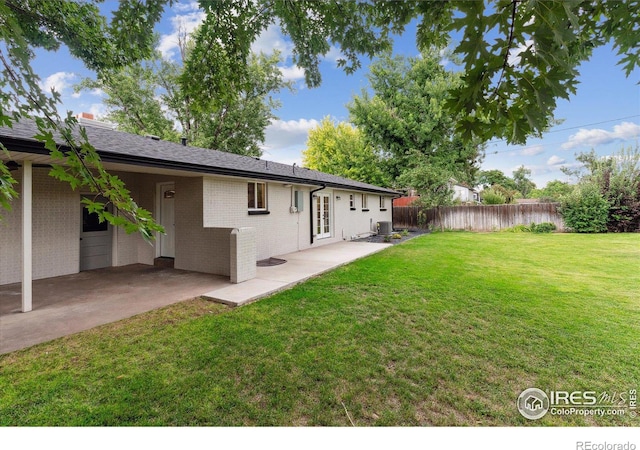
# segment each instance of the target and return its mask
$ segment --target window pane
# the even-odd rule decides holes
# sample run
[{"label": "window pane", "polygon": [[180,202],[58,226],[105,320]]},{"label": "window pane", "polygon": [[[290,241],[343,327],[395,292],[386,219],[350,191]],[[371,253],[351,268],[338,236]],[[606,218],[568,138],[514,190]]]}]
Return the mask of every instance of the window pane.
[{"label": "window pane", "polygon": [[266,185],[263,183],[256,183],[257,191],[257,208],[262,209],[266,209]]},{"label": "window pane", "polygon": [[317,222],[316,231],[316,235],[321,235],[322,233],[322,216],[321,203],[321,199],[318,195],[318,197],[316,197],[316,216]]},{"label": "window pane", "polygon": [[324,203],[323,208],[324,212],[323,223],[323,233],[327,235],[330,231],[329,226],[329,198],[330,197],[327,196],[323,197]]},{"label": "window pane", "polygon": [[98,215],[97,213],[90,213],[86,207],[83,207],[83,217],[82,232],[87,232],[108,231],[108,225],[107,221],[99,222]]},{"label": "window pane", "polygon": [[248,183],[248,208],[252,209],[255,208],[255,183]]}]

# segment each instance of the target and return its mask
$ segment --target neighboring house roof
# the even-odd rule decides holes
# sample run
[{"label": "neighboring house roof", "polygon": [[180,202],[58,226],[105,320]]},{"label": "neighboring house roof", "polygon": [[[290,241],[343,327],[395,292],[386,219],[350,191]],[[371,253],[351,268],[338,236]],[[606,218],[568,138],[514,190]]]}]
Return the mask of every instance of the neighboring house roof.
[{"label": "neighboring house roof", "polygon": [[405,196],[407,197],[402,197],[393,199],[393,206],[411,206],[413,202],[419,199],[421,197],[417,196]]},{"label": "neighboring house roof", "polygon": [[[159,168],[171,169],[248,178],[254,178],[300,184],[323,185],[329,187],[363,191],[381,194],[398,195],[397,191],[313,170],[220,151],[188,146],[118,131],[90,126],[85,126],[89,141],[95,147],[103,161]],[[35,122],[29,119],[23,119],[11,128],[0,126],[0,138],[7,148],[11,151],[45,154],[49,153],[41,142],[33,138],[38,132]]]}]

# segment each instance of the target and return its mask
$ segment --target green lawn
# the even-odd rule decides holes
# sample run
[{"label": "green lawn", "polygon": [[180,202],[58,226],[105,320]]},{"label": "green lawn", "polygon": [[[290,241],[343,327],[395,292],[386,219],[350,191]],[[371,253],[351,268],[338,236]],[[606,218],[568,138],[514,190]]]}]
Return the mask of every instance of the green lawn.
[{"label": "green lawn", "polygon": [[640,388],[640,234],[575,235],[436,233],[411,240],[257,303],[233,310],[201,300],[190,301],[0,357],[0,425],[333,425],[337,426],[402,425],[640,425],[640,417],[545,417],[537,422],[522,418],[514,405],[521,390],[533,386],[546,390],[626,391]]}]

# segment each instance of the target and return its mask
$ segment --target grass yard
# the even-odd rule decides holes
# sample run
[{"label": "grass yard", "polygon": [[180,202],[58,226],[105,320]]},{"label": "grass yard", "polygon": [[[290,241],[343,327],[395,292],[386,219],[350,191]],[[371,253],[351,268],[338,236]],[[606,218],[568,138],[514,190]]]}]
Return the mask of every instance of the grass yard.
[{"label": "grass yard", "polygon": [[640,234],[576,235],[438,233],[419,237],[254,304],[233,310],[201,300],[194,300],[0,357],[0,425],[329,425],[333,426],[406,425],[640,425],[640,418],[618,417],[547,416],[535,422],[523,418],[516,409],[516,399],[524,388],[537,387],[546,390],[627,392],[640,386]]}]

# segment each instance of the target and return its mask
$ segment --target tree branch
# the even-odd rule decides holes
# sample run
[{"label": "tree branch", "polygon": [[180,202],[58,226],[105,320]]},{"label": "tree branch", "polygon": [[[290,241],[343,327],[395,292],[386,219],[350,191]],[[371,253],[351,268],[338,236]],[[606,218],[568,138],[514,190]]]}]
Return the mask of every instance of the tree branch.
[{"label": "tree branch", "polygon": [[511,20],[508,39],[505,51],[503,57],[503,65],[502,65],[500,77],[492,94],[492,97],[495,97],[498,93],[506,72],[506,71],[509,66],[509,58],[513,43],[514,37],[515,26],[517,7],[518,3],[522,0],[512,0],[511,5],[512,10],[511,13]]}]

